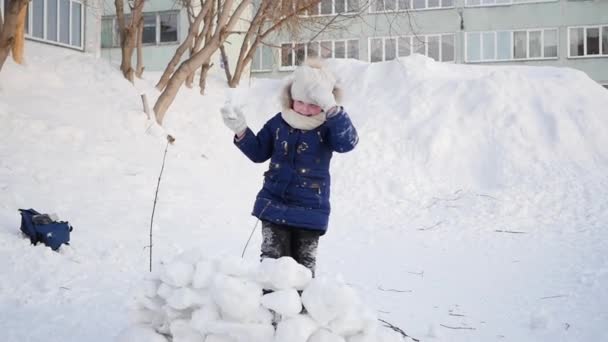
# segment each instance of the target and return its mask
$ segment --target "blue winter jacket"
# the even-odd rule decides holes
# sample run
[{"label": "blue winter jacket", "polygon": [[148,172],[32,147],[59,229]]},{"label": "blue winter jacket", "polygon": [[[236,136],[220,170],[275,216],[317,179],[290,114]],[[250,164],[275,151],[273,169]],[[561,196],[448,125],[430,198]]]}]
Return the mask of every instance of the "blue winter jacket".
[{"label": "blue winter jacket", "polygon": [[327,229],[330,210],[330,178],[329,167],[333,152],[348,152],[358,144],[358,136],[355,128],[346,112],[341,107],[339,112],[316,129],[307,131],[292,128],[282,117],[280,113],[271,118],[256,135],[248,128],[244,136],[234,143],[248,158],[257,163],[265,162],[270,158],[269,169],[264,174],[264,184],[256,199],[252,214],[260,219],[289,226],[317,230],[324,234]]}]

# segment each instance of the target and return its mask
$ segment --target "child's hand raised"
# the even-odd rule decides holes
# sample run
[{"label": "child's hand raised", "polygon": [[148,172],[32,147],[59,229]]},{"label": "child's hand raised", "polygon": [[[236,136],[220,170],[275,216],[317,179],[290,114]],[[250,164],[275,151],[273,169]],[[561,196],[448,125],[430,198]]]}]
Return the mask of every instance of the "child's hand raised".
[{"label": "child's hand raised", "polygon": [[223,120],[225,125],[230,129],[240,138],[247,129],[247,125],[245,117],[240,108],[233,105],[227,102],[220,110],[221,111]]}]

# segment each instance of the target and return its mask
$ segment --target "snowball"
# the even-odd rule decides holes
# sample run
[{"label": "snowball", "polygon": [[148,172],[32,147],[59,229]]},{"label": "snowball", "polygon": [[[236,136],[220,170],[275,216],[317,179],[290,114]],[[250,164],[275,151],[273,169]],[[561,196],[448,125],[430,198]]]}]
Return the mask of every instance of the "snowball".
[{"label": "snowball", "polygon": [[292,257],[282,257],[278,259],[267,258],[262,261],[259,268],[257,276],[258,281],[267,289],[279,290],[293,288],[300,290],[304,289],[312,279],[312,272],[307,268],[299,264]]},{"label": "snowball", "polygon": [[164,320],[164,315],[160,311],[144,309],[137,309],[133,314],[132,318],[135,323],[146,324],[153,327],[161,325]]},{"label": "snowball", "polygon": [[151,298],[147,297],[141,297],[138,299],[138,303],[140,307],[144,308],[149,310],[156,311],[160,310],[163,304],[164,304],[162,299],[158,297]]},{"label": "snowball", "polygon": [[215,271],[215,267],[213,263],[206,260],[202,260],[197,263],[195,269],[193,277],[192,284],[193,288],[200,289],[207,288],[210,284],[213,277]]},{"label": "snowball", "polygon": [[309,338],[307,342],[345,342],[345,339],[341,336],[335,334],[325,329],[321,329],[316,332]]},{"label": "snowball", "polygon": [[302,294],[302,299],[304,306],[312,318],[321,325],[326,325],[331,321],[335,319],[340,315],[344,314],[356,307],[359,301],[353,289],[349,286],[332,281],[328,279],[316,278],[311,281],[310,285],[306,288]]},{"label": "snowball", "polygon": [[217,321],[215,322],[209,322],[208,329],[209,333],[213,335],[224,336],[228,336],[239,342],[268,342],[272,341],[274,333],[274,329],[271,325],[267,325],[246,323],[237,323],[221,321]]},{"label": "snowball", "polygon": [[150,327],[143,325],[136,325],[128,328],[124,330],[115,338],[115,342],[167,342],[167,339],[163,336],[157,333]]},{"label": "snowball", "polygon": [[202,334],[207,334],[209,322],[213,322],[220,319],[220,315],[217,307],[213,304],[208,304],[210,305],[206,305],[192,313],[191,322],[191,326]]},{"label": "snowball", "polygon": [[317,330],[317,326],[313,320],[307,315],[300,315],[281,321],[277,326],[274,342],[306,342],[311,335]]},{"label": "snowball", "polygon": [[255,269],[255,266],[241,258],[235,257],[223,257],[218,260],[217,264],[219,272],[224,273],[222,274],[238,277],[248,277],[254,273]]},{"label": "snowball", "polygon": [[160,277],[163,282],[172,286],[177,287],[183,287],[188,285],[191,283],[194,271],[194,265],[179,260],[163,266]]},{"label": "snowball", "polygon": [[167,304],[171,307],[178,310],[183,310],[204,303],[204,298],[197,292],[189,288],[180,288],[173,291],[167,299]]},{"label": "snowball", "polygon": [[157,293],[159,285],[160,285],[160,281],[151,279],[147,279],[142,282],[142,294],[147,297],[155,297]]},{"label": "snowball", "polygon": [[175,290],[175,288],[167,284],[163,283],[159,285],[159,287],[157,292],[158,296],[166,300],[172,295]]},{"label": "snowball", "polygon": [[219,307],[223,318],[240,322],[246,322],[252,318],[258,310],[262,293],[261,287],[257,284],[247,280],[223,275],[217,275],[213,281],[211,292],[215,302]]},{"label": "snowball", "polygon": [[302,304],[300,296],[296,290],[292,289],[293,290],[283,290],[270,293],[263,296],[261,300],[261,304],[265,307],[276,312],[282,316],[289,317],[297,315],[301,312],[302,308]]},{"label": "snowball", "polygon": [[342,336],[348,336],[355,335],[359,333],[366,333],[371,334],[375,333],[377,326],[377,318],[374,313],[360,306],[347,311],[330,322],[328,326],[332,332]]},{"label": "snowball", "polygon": [[170,330],[172,337],[172,342],[199,342],[203,340],[203,336],[199,332],[192,328],[188,321],[184,320],[174,320],[170,325]]},{"label": "snowball", "polygon": [[191,249],[186,251],[180,254],[176,257],[173,259],[171,263],[180,262],[186,263],[191,265],[195,264],[203,259],[204,259],[203,251],[199,248],[193,248]]}]

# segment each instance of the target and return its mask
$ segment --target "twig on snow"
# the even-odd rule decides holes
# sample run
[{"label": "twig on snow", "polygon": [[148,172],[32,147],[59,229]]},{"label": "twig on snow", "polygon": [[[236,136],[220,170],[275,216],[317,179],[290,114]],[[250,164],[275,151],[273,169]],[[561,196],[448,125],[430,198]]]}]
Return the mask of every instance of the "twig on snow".
[{"label": "twig on snow", "polygon": [[525,234],[528,232],[523,231],[519,231],[505,230],[495,230],[495,232],[503,233],[518,234]]},{"label": "twig on snow", "polygon": [[440,324],[441,326],[449,329],[460,330],[476,330],[475,328],[471,327],[457,327],[449,326],[442,324]]},{"label": "twig on snow", "polygon": [[423,231],[430,230],[437,227],[442,224],[443,224],[443,221],[440,221],[435,224],[431,226],[427,227],[423,227],[418,229],[419,231]]},{"label": "twig on snow", "polygon": [[379,319],[377,320],[383,323],[385,327],[389,328],[396,332],[400,333],[403,337],[409,338],[416,342],[420,342],[420,340],[418,339],[416,339],[408,335],[400,328],[382,319]]},{"label": "twig on snow", "polygon": [[413,291],[411,290],[406,290],[390,289],[384,289],[380,284],[378,287],[378,290],[386,292],[390,292],[405,293],[410,293]]},{"label": "twig on snow", "polygon": [[461,314],[459,314],[449,313],[450,316],[461,317],[466,317],[465,315]]},{"label": "twig on snow", "polygon": [[553,299],[558,298],[569,297],[566,295],[554,295],[556,296],[551,296],[543,297],[539,298],[542,300],[549,299]]},{"label": "twig on snow", "polygon": [[158,179],[157,184],[151,216],[149,234],[149,245],[147,246],[150,250],[149,251],[149,272],[152,272],[152,259],[153,237],[153,224],[159,189],[165,165],[166,157],[169,145],[174,143],[175,139],[171,135],[167,135],[166,140],[167,138],[167,143],[165,149],[161,168]]}]

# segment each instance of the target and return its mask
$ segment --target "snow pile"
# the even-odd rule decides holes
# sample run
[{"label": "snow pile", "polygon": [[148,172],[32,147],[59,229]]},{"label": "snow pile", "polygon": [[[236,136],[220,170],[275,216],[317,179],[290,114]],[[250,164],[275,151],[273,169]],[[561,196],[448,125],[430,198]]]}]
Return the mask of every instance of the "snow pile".
[{"label": "snow pile", "polygon": [[122,332],[116,342],[166,341],[165,336],[175,342],[270,342],[368,342],[375,341],[390,342],[405,341],[401,335],[393,331],[379,326],[375,314],[365,307],[352,288],[340,281],[327,278],[312,278],[311,271],[288,257],[277,259],[266,259],[258,264],[252,264],[237,258],[207,259],[194,251],[177,256],[172,262],[163,265],[161,270],[148,276],[137,302],[135,325]]}]

